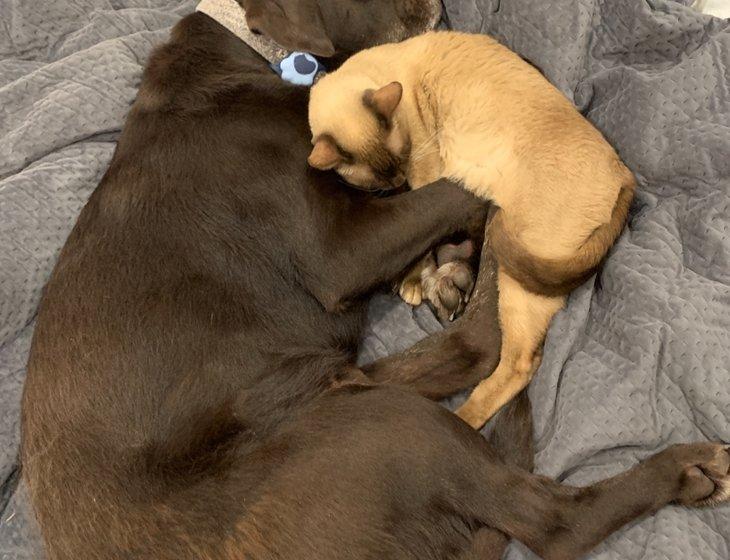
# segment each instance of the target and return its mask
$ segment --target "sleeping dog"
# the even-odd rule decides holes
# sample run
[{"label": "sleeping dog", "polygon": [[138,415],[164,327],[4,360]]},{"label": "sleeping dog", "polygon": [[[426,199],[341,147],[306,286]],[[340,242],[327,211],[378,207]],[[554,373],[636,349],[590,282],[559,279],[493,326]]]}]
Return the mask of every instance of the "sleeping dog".
[{"label": "sleeping dog", "polygon": [[[307,89],[283,83],[257,52],[207,15],[199,13],[184,18],[151,58],[108,171],[81,214],[47,286],[38,317],[23,402],[23,471],[51,560],[167,560],[433,558],[499,558],[507,535],[519,539],[545,559],[576,558],[623,524],[674,501],[698,506],[724,497],[729,458],[722,445],[700,444],[671,447],[618,477],[584,489],[569,488],[531,474],[505,460],[530,466],[524,453],[525,403],[519,400],[496,434],[502,456],[481,436],[449,412],[414,391],[436,398],[470,383],[498,359],[499,342],[491,279],[480,277],[472,307],[459,327],[367,371],[375,382],[359,380],[353,361],[363,316],[362,295],[391,280],[437,242],[461,228],[483,228],[485,208],[475,197],[445,182],[383,200],[342,188],[334,175],[308,170]],[[439,2],[408,0],[244,0],[249,30],[272,38],[286,50],[304,50],[337,61],[357,49],[423,32],[437,19]]]}]

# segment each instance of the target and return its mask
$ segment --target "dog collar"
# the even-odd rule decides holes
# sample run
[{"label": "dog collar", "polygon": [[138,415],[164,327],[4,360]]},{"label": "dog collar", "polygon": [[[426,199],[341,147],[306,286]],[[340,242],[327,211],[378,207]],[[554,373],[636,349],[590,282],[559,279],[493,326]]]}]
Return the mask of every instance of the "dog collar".
[{"label": "dog collar", "polygon": [[282,47],[272,40],[262,35],[253,33],[248,27],[245,16],[245,12],[241,5],[235,0],[203,0],[196,6],[196,11],[203,13],[212,18],[242,40],[268,61],[271,68],[276,73],[284,80],[295,85],[310,86],[326,71],[324,67],[312,54],[301,52],[292,52]]}]

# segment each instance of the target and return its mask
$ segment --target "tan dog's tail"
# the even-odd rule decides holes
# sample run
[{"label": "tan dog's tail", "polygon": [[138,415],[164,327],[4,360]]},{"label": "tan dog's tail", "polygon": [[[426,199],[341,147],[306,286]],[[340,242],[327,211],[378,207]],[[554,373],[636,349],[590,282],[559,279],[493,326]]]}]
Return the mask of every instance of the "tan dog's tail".
[{"label": "tan dog's tail", "polygon": [[610,220],[593,231],[573,256],[563,259],[546,259],[537,257],[530,253],[505,226],[501,211],[497,211],[492,220],[487,233],[487,237],[499,263],[509,275],[518,281],[529,291],[548,296],[557,296],[566,295],[591,276],[623,229],[634,194],[636,185],[634,177],[626,170],[628,176],[620,190]]}]

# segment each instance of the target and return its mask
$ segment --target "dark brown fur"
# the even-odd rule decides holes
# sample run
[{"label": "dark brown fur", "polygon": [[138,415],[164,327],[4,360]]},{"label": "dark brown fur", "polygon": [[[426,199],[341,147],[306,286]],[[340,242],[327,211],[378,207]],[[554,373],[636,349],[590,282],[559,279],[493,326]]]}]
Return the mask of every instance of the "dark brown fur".
[{"label": "dark brown fur", "polygon": [[378,383],[399,383],[408,385],[429,398],[440,399],[457,392],[462,388],[476,385],[489,372],[493,371],[499,361],[500,330],[497,309],[496,262],[488,245],[483,244],[478,278],[464,315],[453,323],[450,328],[428,337],[402,353],[385,358],[363,368],[366,374]]},{"label": "dark brown fur", "polygon": [[[492,528],[519,539],[545,558],[567,560],[578,557],[623,522],[677,499],[690,503],[713,492],[708,477],[688,479],[686,469],[700,463],[709,473],[725,452],[712,445],[672,448],[623,476],[586,490],[569,489],[509,465],[508,447],[498,450],[445,409],[404,388],[341,382],[352,367],[363,315],[362,296],[391,279],[432,245],[466,224],[484,222],[483,205],[456,186],[443,183],[384,200],[341,188],[335,175],[308,170],[307,91],[283,84],[254,52],[205,16],[197,13],[178,23],[169,42],[152,55],[109,170],[81,214],[47,286],[37,321],[22,407],[22,465],[50,560],[169,560],[431,558],[455,557],[485,546],[489,554],[501,552],[505,539]],[[327,35],[340,55],[386,38],[394,29],[413,34],[398,15],[415,2],[321,0],[317,5]],[[503,428],[508,443],[523,447],[527,408]],[[466,343],[475,362],[488,363],[496,349],[471,337]],[[300,8],[283,0],[269,5],[287,14]],[[321,32],[289,29],[293,38],[321,36]],[[411,378],[382,372],[384,378],[411,385]],[[443,394],[435,378],[426,392]]]}]

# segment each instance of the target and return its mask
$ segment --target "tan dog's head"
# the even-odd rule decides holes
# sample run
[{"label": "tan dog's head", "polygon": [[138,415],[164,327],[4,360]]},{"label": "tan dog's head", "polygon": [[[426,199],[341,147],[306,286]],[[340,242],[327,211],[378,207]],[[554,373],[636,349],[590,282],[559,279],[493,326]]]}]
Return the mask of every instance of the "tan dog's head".
[{"label": "tan dog's head", "polygon": [[400,83],[394,82],[379,87],[364,76],[351,76],[335,73],[324,77],[311,91],[309,117],[313,138],[313,149],[308,159],[310,166],[323,170],[334,169],[350,184],[366,190],[378,190],[398,188],[404,183],[410,145],[405,125],[398,117],[397,111],[403,95],[403,89]]}]

